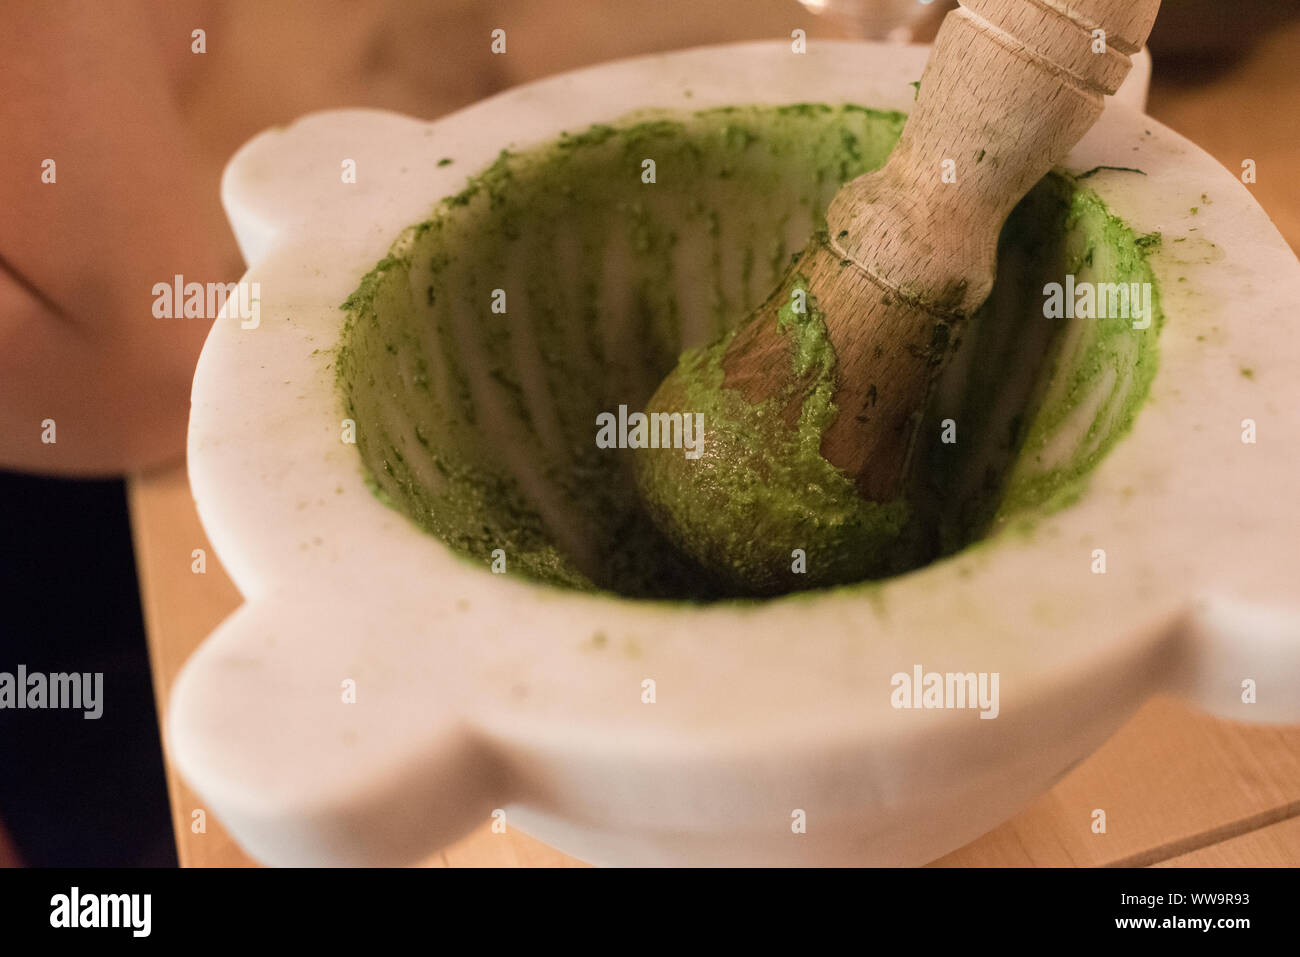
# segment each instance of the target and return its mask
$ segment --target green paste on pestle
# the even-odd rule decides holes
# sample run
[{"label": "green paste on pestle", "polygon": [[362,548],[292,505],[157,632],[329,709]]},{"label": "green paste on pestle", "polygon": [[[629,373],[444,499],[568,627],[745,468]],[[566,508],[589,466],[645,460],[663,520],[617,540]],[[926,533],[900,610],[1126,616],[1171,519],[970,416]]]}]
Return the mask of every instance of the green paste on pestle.
[{"label": "green paste on pestle", "polygon": [[[682,408],[703,414],[705,444],[701,458],[689,465],[706,476],[687,500],[690,507],[679,506],[671,517],[660,517],[675,544],[692,555],[703,555],[710,569],[725,569],[725,583],[739,593],[761,594],[788,591],[791,573],[773,576],[770,570],[796,568],[794,549],[802,546],[806,586],[857,580],[885,572],[909,519],[909,506],[904,498],[883,504],[864,500],[846,474],[819,454],[823,434],[839,412],[834,403],[836,357],[820,310],[804,276],[796,273],[777,315],[778,329],[792,340],[792,384],[783,392],[755,405],[734,390],[723,387],[723,357],[734,333],[709,347],[685,353],[673,375],[680,388]],[[676,479],[674,449],[645,451],[643,479],[661,489]],[[774,424],[791,402],[800,400],[795,390],[805,390],[794,430]],[[796,312],[794,292],[801,292],[805,310]],[[785,489],[803,488],[803,495],[792,498]]]},{"label": "green paste on pestle", "polygon": [[[596,416],[624,405],[639,411],[684,350],[719,340],[774,289],[797,251],[823,223],[827,204],[844,181],[883,164],[906,117],[853,105],[798,104],[650,113],[568,134],[545,146],[502,155],[400,237],[344,304],[346,325],[332,357],[344,415],[356,421],[359,463],[376,494],[469,562],[486,570],[500,548],[508,573],[551,585],[646,598],[713,600],[753,593],[705,572],[659,533],[634,486],[633,450],[596,447]],[[922,434],[937,436],[942,416],[960,423],[957,445],[918,445],[919,491],[911,502],[871,506],[851,497],[848,479],[819,458],[815,439],[833,415],[833,357],[816,310],[782,319],[797,344],[795,361],[818,376],[819,386],[801,410],[796,438],[772,462],[808,476],[810,494],[799,501],[763,501],[763,489],[736,489],[720,474],[713,520],[750,539],[757,509],[807,511],[842,526],[853,578],[897,573],[965,548],[1004,527],[1032,528],[1032,517],[1076,499],[1090,470],[1127,431],[1154,375],[1160,314],[1144,333],[1119,320],[1045,321],[1041,286],[1072,270],[1079,281],[1154,281],[1144,256],[1156,250],[1106,209],[1098,196],[1062,172],[1047,176],[1013,212],[999,242],[999,278],[989,302],[959,333],[963,340],[922,424]],[[764,590],[795,590],[818,585],[829,557],[808,555],[809,572]],[[691,354],[702,375],[719,375],[716,350]],[[641,180],[646,158],[656,161],[656,182]],[[497,289],[506,295],[505,313],[491,311]]]}]

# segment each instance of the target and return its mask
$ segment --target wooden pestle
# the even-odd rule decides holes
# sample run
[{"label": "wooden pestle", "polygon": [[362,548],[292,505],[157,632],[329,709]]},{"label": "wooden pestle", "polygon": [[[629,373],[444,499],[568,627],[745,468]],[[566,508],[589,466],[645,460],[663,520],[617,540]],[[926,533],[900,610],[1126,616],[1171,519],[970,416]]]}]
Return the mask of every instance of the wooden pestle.
[{"label": "wooden pestle", "polygon": [[[993,286],[998,235],[1013,206],[1084,136],[1131,68],[1129,56],[1142,46],[1156,16],[1160,0],[962,0],[962,7],[947,14],[921,79],[915,107],[885,167],[845,183],[828,207],[826,232],[813,238],[773,295],[748,317],[724,348],[722,389],[734,390],[755,406],[778,397],[785,413],[770,418],[770,427],[794,429],[814,381],[792,359],[796,346],[777,312],[789,306],[796,285],[815,302],[835,357],[834,417],[821,435],[820,455],[850,478],[864,501],[886,503],[904,494],[920,419],[938,374],[951,354],[962,322],[982,304]],[[732,560],[697,519],[708,512],[698,497],[717,493],[716,470],[724,465],[657,454],[639,457],[638,484],[654,519],[677,545],[744,587],[750,562]],[[681,364],[650,400],[650,411],[680,411],[686,392]],[[750,516],[766,535],[789,534],[792,544],[818,544],[816,520],[791,528],[764,526],[760,516]],[[705,421],[705,444],[726,424]],[[789,555],[789,545],[772,553]]]}]

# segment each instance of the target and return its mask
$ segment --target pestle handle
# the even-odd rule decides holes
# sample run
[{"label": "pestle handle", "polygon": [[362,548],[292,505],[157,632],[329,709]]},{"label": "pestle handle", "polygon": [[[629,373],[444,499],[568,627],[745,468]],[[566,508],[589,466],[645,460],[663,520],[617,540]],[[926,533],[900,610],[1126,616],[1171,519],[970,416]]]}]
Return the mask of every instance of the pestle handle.
[{"label": "pestle handle", "polygon": [[933,312],[967,315],[985,299],[993,283],[998,232],[1013,207],[1043,175],[1062,160],[1102,113],[1104,96],[1115,92],[1132,66],[1128,55],[1141,48],[1156,17],[1160,0],[962,0],[962,6],[946,16],[921,80],[916,105],[886,166],[848,183],[835,197],[828,214],[829,235],[836,251],[865,269],[879,284],[930,305]]}]

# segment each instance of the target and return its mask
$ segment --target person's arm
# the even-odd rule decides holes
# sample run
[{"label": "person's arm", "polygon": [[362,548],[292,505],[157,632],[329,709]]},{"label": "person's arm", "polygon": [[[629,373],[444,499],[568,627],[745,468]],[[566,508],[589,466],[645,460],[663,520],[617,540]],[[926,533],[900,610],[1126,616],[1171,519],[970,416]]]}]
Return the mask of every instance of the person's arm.
[{"label": "person's arm", "polygon": [[[42,3],[10,4],[0,36],[0,69],[4,73],[0,146],[0,460],[0,467],[65,474],[111,474],[143,468],[182,456],[193,367],[210,323],[209,319],[154,318],[152,286],[180,274],[189,282],[229,281],[239,277],[240,261],[217,195],[219,170],[201,160],[171,94],[179,53],[188,57],[189,33],[173,18],[160,25],[158,10],[141,3]],[[43,160],[55,160],[55,183],[42,183]],[[55,420],[55,444],[42,442],[44,420]]]}]

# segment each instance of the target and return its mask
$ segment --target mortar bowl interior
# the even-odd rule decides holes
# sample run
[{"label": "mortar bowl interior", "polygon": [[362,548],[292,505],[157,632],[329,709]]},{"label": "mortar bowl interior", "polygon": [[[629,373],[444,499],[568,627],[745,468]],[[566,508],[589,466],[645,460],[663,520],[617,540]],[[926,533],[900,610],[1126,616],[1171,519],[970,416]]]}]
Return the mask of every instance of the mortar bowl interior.
[{"label": "mortar bowl interior", "polygon": [[[905,122],[904,114],[848,104],[648,112],[571,133],[543,146],[501,156],[423,222],[408,228],[346,303],[348,318],[338,351],[337,382],[373,491],[460,556],[483,566],[502,556],[512,571],[558,587],[604,590],[628,597],[704,601],[736,597],[666,543],[640,506],[630,469],[634,450],[597,447],[597,415],[641,408],[683,350],[707,343],[735,326],[767,295],[823,218],[829,201],[843,182],[884,163]],[[1039,510],[1069,504],[1090,471],[1129,427],[1153,376],[1159,317],[1141,330],[1127,316],[1063,319],[1044,315],[1045,288],[1071,272],[1079,283],[1154,283],[1144,255],[1148,242],[1111,214],[1083,179],[1053,171],[1024,198],[1000,233],[998,279],[988,302],[953,338],[954,356],[936,388],[917,446],[914,529],[888,563],[893,575],[964,548]]]}]

